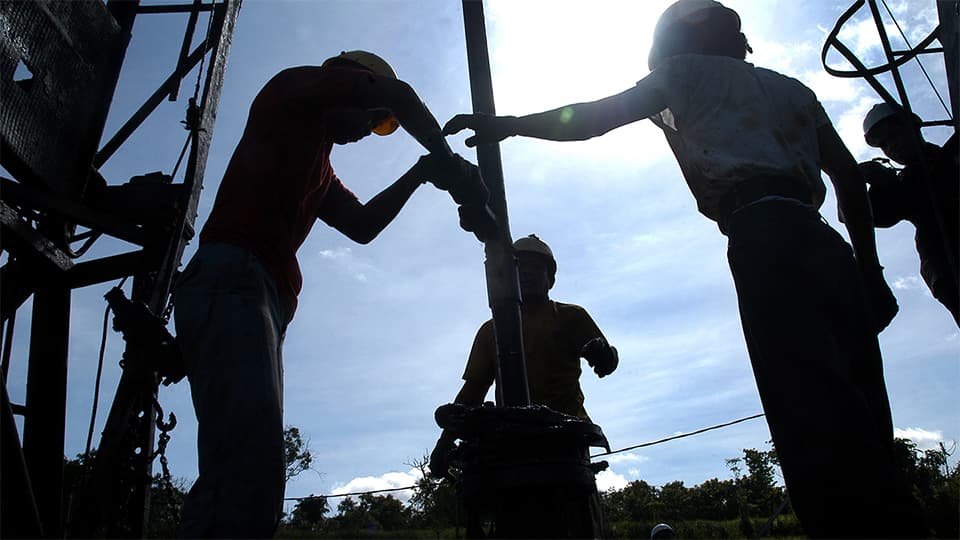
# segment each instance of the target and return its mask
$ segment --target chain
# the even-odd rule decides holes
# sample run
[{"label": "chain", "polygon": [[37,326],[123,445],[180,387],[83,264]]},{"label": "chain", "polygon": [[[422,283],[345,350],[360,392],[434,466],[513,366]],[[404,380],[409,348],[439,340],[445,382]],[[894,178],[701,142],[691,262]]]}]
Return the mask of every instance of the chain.
[{"label": "chain", "polygon": [[167,445],[171,438],[169,434],[176,426],[177,420],[174,413],[170,411],[167,423],[163,421],[163,410],[158,401],[154,398],[153,405],[157,413],[156,418],[156,425],[159,431],[158,443],[154,458],[159,457],[162,470],[161,481],[161,488],[166,498],[166,507],[174,522],[179,522],[179,505],[176,504],[177,498],[175,489],[173,486],[171,474],[168,465],[168,460],[165,454]]}]

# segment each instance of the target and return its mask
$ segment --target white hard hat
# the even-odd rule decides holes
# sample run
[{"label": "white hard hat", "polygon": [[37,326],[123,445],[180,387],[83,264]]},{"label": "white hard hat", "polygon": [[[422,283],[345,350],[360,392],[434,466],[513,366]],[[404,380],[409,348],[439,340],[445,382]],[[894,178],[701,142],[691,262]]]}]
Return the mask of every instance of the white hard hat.
[{"label": "white hard hat", "polygon": [[[898,105],[893,105],[886,102],[882,102],[874,105],[868,112],[863,121],[863,130],[866,142],[870,145],[877,147],[879,143],[876,138],[871,136],[871,130],[880,122],[888,118],[905,114],[904,109]],[[911,119],[919,126],[922,120],[916,115],[911,113]]]},{"label": "white hard hat", "polygon": [[705,22],[720,13],[724,16],[712,20],[731,25],[731,29],[740,32],[741,22],[739,15],[733,10],[714,0],[678,0],[662,13],[655,26],[653,41],[648,58],[648,64],[651,70],[663,60],[664,48],[671,48],[667,45],[674,36],[670,35],[676,30],[675,26],[678,22],[694,25]]},{"label": "white hard hat", "polygon": [[672,533],[673,529],[669,525],[664,523],[660,523],[653,527],[650,534],[651,539],[656,538],[658,534],[668,532]]}]

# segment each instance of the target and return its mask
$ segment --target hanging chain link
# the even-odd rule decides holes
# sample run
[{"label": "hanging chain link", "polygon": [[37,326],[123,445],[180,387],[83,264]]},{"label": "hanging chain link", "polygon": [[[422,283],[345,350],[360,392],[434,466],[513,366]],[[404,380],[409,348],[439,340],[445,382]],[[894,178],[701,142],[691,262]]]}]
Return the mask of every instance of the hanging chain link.
[{"label": "hanging chain link", "polygon": [[177,425],[177,420],[174,413],[170,411],[167,423],[163,421],[164,412],[158,401],[154,398],[153,405],[156,412],[156,425],[159,431],[159,435],[157,447],[153,457],[159,457],[162,470],[160,481],[162,491],[166,499],[166,509],[175,522],[179,522],[179,506],[177,503],[177,495],[176,490],[173,485],[172,478],[168,465],[168,460],[165,454],[167,445],[171,438],[169,434]]}]

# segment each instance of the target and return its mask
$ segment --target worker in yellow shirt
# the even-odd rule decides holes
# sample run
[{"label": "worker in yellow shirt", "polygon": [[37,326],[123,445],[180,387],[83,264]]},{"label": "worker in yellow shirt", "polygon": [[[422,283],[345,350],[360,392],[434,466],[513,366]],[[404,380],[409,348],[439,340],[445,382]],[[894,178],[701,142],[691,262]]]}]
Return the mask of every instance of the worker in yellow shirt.
[{"label": "worker in yellow shirt", "polygon": [[[617,350],[608,344],[602,333],[585,309],[577,305],[556,302],[549,298],[549,290],[554,286],[557,263],[549,246],[533,234],[515,241],[514,248],[518,263],[522,308],[523,340],[528,384],[531,402],[585,420],[590,420],[583,405],[584,398],[579,382],[581,372],[580,357],[584,357],[600,378],[613,372],[618,364]],[[463,377],[464,384],[453,402],[469,406],[480,406],[496,378],[496,349],[493,321],[488,319],[477,332]],[[453,446],[456,437],[444,430],[431,456],[430,469],[434,476],[446,476],[449,465],[447,456]],[[495,399],[501,404],[499,388]]]}]

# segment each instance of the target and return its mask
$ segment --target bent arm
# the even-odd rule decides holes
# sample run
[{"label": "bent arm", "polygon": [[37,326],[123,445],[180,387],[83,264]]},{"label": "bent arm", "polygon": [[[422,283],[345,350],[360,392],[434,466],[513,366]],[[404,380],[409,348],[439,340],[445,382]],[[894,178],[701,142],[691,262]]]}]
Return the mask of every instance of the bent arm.
[{"label": "bent arm", "polygon": [[365,204],[352,197],[344,197],[324,210],[322,217],[324,221],[357,243],[367,244],[377,237],[394,219],[423,181],[415,171],[415,166]]}]

